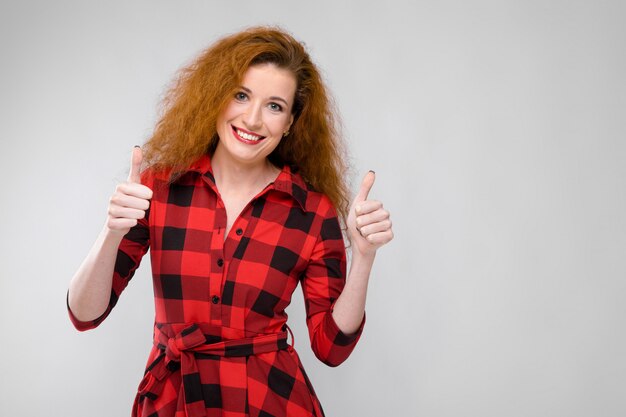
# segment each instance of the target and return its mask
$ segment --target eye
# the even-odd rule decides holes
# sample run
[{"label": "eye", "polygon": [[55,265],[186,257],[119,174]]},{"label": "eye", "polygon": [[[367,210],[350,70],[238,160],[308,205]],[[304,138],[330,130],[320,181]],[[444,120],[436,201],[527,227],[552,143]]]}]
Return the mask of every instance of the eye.
[{"label": "eye", "polygon": [[280,105],[274,102],[270,103],[268,105],[269,109],[276,112],[281,112],[283,109],[284,108]]},{"label": "eye", "polygon": [[235,93],[235,99],[238,101],[246,101],[248,97],[248,95],[244,92],[240,92],[242,91]]}]

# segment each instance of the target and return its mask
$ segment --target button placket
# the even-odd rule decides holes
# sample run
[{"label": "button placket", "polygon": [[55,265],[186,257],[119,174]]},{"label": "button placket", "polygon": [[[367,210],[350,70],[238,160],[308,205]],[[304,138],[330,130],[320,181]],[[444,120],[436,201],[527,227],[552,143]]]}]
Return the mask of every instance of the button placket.
[{"label": "button placket", "polygon": [[211,243],[211,273],[210,277],[208,298],[210,312],[211,322],[218,325],[222,323],[221,298],[222,284],[223,278],[227,268],[227,264],[225,260],[224,245],[224,240],[223,235],[226,225],[226,213],[222,202],[218,199],[216,218]]}]

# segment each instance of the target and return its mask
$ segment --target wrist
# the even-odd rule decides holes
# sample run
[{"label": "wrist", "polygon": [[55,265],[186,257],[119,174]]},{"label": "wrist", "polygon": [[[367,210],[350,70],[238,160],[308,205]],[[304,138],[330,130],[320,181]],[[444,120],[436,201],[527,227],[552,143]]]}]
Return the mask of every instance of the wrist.
[{"label": "wrist", "polygon": [[352,281],[352,279],[356,277],[357,281],[361,281],[365,283],[369,280],[369,276],[373,266],[375,256],[375,252],[371,254],[367,253],[362,253],[357,251],[353,251],[350,261],[350,267],[347,281]]},{"label": "wrist", "polygon": [[355,244],[352,249],[352,254],[351,258],[353,263],[357,262],[359,263],[363,263],[371,265],[374,262],[376,254],[376,249],[372,249],[371,251],[361,251]]},{"label": "wrist", "polygon": [[101,238],[106,241],[115,242],[119,244],[122,240],[124,236],[128,233],[128,230],[122,230],[114,229],[105,224],[101,232]]}]

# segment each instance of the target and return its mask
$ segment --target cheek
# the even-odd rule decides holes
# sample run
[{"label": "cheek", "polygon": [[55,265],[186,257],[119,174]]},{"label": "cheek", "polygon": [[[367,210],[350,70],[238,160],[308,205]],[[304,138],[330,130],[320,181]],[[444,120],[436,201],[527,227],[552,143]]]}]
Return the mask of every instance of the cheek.
[{"label": "cheek", "polygon": [[280,133],[282,136],[282,132],[284,132],[289,126],[290,118],[291,117],[286,115],[284,116],[281,115],[280,117],[275,117],[270,123],[272,132],[276,133],[276,134]]},{"label": "cheek", "polygon": [[232,106],[229,106],[223,111],[218,115],[217,122],[222,124],[227,122],[228,121],[233,118],[232,117],[233,111]]}]

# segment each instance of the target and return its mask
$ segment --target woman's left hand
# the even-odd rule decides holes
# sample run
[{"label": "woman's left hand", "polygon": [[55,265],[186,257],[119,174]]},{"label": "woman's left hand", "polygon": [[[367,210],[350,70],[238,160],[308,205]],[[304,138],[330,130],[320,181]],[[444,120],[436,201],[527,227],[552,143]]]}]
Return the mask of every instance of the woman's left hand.
[{"label": "woman's left hand", "polygon": [[376,250],[393,239],[392,225],[389,212],[383,208],[383,204],[379,201],[372,200],[368,200],[368,195],[375,181],[375,172],[369,171],[363,179],[360,189],[353,202],[350,209],[347,221],[347,226],[353,248],[353,255],[356,250],[362,255],[375,256]]}]

